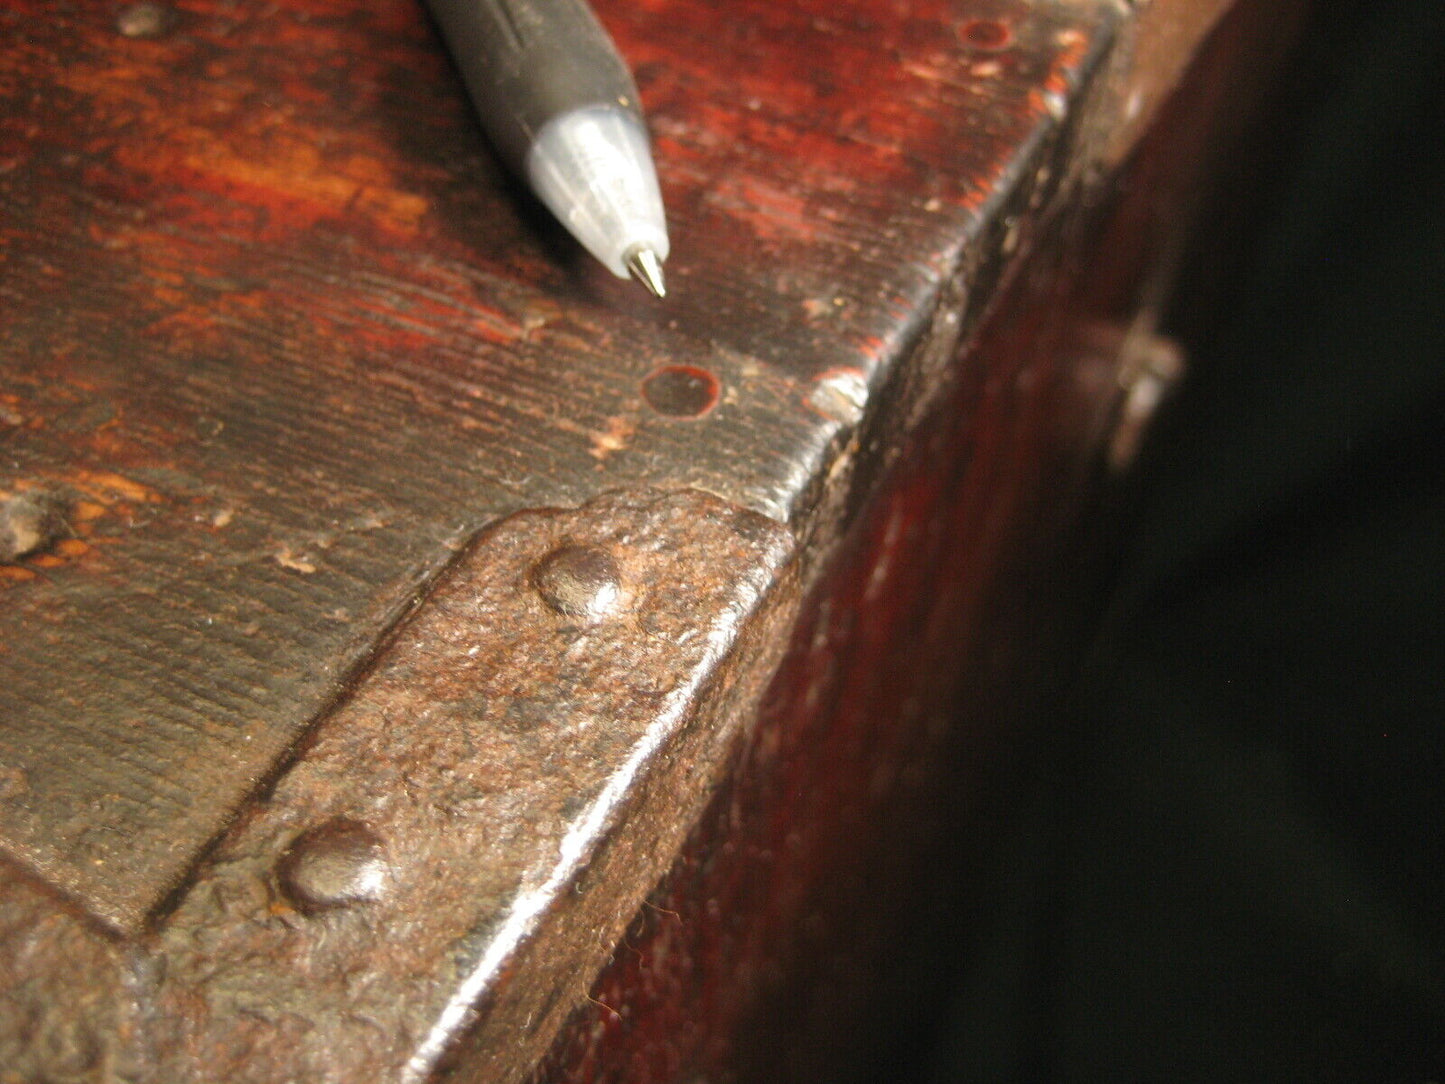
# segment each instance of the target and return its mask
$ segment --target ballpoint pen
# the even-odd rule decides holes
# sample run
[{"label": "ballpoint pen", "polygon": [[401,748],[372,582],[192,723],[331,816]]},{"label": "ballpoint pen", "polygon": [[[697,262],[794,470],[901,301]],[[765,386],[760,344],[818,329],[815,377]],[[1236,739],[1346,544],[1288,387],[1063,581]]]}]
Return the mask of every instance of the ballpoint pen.
[{"label": "ballpoint pen", "polygon": [[486,131],[503,160],[519,174],[580,243],[618,277],[636,277],[655,297],[665,295],[662,264],[670,251],[663,206],[634,80],[603,27],[583,0],[427,0]]}]

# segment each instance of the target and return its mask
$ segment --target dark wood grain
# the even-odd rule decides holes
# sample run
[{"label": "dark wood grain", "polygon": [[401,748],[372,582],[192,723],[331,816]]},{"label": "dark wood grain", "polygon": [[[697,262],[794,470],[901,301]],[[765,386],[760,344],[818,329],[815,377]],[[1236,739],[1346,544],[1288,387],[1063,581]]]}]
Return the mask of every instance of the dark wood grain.
[{"label": "dark wood grain", "polygon": [[[683,5],[665,12],[601,8],[640,75],[677,242],[669,305],[651,303],[595,268],[498,173],[418,6],[397,0],[379,5],[177,5],[159,37],[126,38],[107,5],[11,5],[6,9],[1,201],[9,411],[7,489],[45,488],[69,500],[78,542],[56,567],[13,570],[3,615],[14,705],[3,721],[4,758],[26,774],[27,802],[0,812],[13,851],[106,920],[133,930],[357,665],[460,540],[511,508],[578,501],[611,485],[692,485],[791,521],[844,426],[808,406],[811,381],[840,368],[875,386],[919,332],[960,254],[1055,122],[1042,96],[1075,87],[1105,22],[1089,6],[988,7],[1013,26],[1008,50],[970,48],[947,4],[916,5],[907,18],[882,18],[867,5]],[[659,365],[686,361],[715,373],[727,391],[705,426],[686,426],[646,408],[638,384]]]},{"label": "dark wood grain", "polygon": [[[495,164],[421,7],[406,1],[22,3],[0,10],[0,503],[42,525],[0,568],[1,1079],[421,1080],[449,1050],[463,1075],[518,1080],[549,1045],[730,766],[797,621],[805,591],[825,579],[923,422],[945,408],[987,418],[1006,372],[967,348],[1064,207],[1085,206],[1132,143],[1119,133],[1171,83],[1137,76],[1139,17],[1105,0],[875,0],[600,3],[597,9],[638,73],[674,235],[666,304],[594,266]],[[618,625],[558,617],[537,564],[560,547],[604,547],[636,605]],[[1104,436],[1120,356],[1107,350],[1084,400],[1105,413],[1066,424],[1045,399],[1017,425],[1068,430],[1050,494],[1079,488]],[[944,504],[991,548],[1044,491],[1038,477],[979,474]],[[1190,51],[1223,4],[1206,4],[1170,56]],[[994,567],[981,559],[960,591],[983,591]],[[964,371],[978,398],[946,399]],[[456,612],[487,617],[474,643]]]}]

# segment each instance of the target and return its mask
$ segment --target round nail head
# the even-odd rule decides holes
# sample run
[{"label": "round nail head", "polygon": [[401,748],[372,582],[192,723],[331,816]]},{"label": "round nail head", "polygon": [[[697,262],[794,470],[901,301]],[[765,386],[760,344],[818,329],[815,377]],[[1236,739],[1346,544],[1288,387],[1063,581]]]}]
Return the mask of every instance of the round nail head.
[{"label": "round nail head", "polygon": [[721,387],[718,377],[706,370],[692,365],[668,365],[657,370],[644,379],[642,386],[643,399],[658,413],[669,417],[687,419],[701,418],[712,410],[719,400]]},{"label": "round nail head", "polygon": [[167,7],[153,0],[141,0],[123,10],[117,18],[116,26],[119,33],[128,38],[155,38],[165,33],[171,21],[171,13]]},{"label": "round nail head", "polygon": [[337,819],[305,832],[296,838],[281,858],[278,869],[279,882],[290,899],[303,911],[329,910],[374,901],[383,895],[390,880],[391,871],[384,846],[378,836],[366,825],[347,819]]},{"label": "round nail head", "polygon": [[532,576],[532,584],[548,607],[558,613],[572,617],[599,618],[616,609],[621,594],[620,571],[614,558],[605,550],[594,546],[566,545],[551,552],[535,566]]}]

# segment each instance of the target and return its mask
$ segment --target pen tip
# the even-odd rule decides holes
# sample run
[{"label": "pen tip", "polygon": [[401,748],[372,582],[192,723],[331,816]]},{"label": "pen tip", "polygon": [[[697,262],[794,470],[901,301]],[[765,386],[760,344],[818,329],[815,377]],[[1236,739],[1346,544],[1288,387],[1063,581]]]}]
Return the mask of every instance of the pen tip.
[{"label": "pen tip", "polygon": [[650,248],[639,246],[631,251],[626,258],[626,265],[632,276],[641,283],[655,298],[665,298],[666,292],[661,262],[654,251]]}]

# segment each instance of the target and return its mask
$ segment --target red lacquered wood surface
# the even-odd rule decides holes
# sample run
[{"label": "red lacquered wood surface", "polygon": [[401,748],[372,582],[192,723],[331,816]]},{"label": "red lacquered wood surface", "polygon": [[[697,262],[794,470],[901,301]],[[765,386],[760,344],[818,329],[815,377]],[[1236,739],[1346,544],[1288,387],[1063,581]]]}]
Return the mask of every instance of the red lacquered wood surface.
[{"label": "red lacquered wood surface", "polygon": [[1170,69],[1169,98],[1156,104],[1152,128],[1090,203],[1061,208],[1037,240],[1027,272],[1005,286],[979,335],[939,380],[947,394],[899,444],[898,456],[851,527],[840,553],[807,599],[753,732],[666,879],[639,912],[595,986],[533,1078],[533,1083],[874,1080],[928,1030],[919,1024],[954,973],[939,961],[965,959],[969,916],[994,908],[967,883],[989,847],[979,805],[1011,808],[1000,795],[1022,745],[1049,740],[1055,699],[1074,671],[1110,529],[1096,522],[1106,482],[1137,446],[1138,400],[1181,376],[1174,348],[1153,331],[1171,287],[1178,247],[1199,224],[1195,212],[1213,170],[1237,143],[1298,28],[1298,6],[1238,5],[1210,34],[1198,55],[1155,57]]}]

